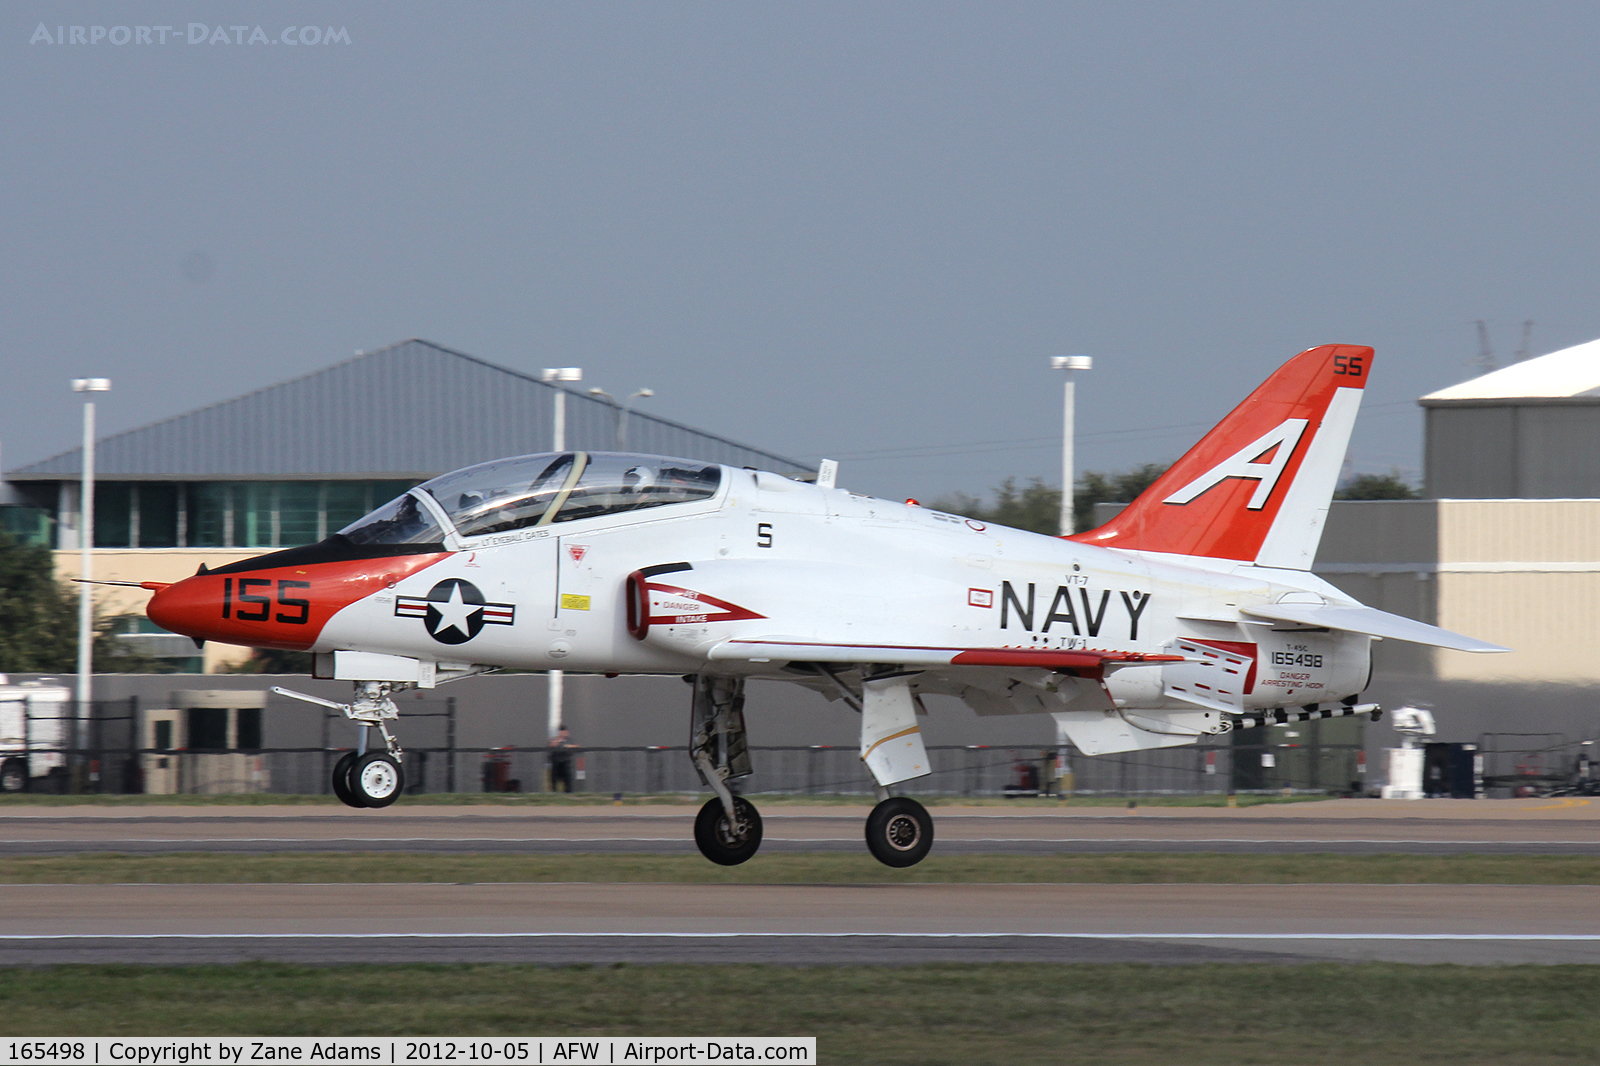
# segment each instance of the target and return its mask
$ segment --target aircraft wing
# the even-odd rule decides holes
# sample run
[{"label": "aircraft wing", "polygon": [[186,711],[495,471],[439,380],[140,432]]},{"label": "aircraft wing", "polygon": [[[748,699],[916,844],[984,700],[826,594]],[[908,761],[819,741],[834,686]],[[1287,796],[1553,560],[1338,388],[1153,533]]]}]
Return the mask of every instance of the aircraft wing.
[{"label": "aircraft wing", "polygon": [[1183,656],[1134,652],[1079,650],[931,647],[842,644],[757,638],[728,640],[712,647],[707,657],[715,661],[798,661],[844,663],[892,663],[910,666],[952,666],[1033,668],[1055,671],[1069,670],[1081,676],[1099,677],[1107,669],[1183,661]]},{"label": "aircraft wing", "polygon": [[1241,613],[1249,616],[1322,628],[1336,629],[1378,637],[1401,640],[1455,650],[1480,653],[1507,652],[1511,649],[1445,630],[1422,622],[1369,607],[1307,604],[1273,604],[1240,608]]}]

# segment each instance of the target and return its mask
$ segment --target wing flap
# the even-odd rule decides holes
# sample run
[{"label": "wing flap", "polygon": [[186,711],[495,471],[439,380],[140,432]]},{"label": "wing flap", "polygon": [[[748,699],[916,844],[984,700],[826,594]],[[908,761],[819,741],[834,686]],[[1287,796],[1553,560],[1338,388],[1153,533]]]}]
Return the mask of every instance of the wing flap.
[{"label": "wing flap", "polygon": [[1301,604],[1274,604],[1240,608],[1241,613],[1253,617],[1323,628],[1335,629],[1383,638],[1401,640],[1454,650],[1478,653],[1502,653],[1511,649],[1459,634],[1418,621],[1365,606],[1352,606]]},{"label": "wing flap", "polygon": [[804,661],[850,663],[895,663],[910,666],[952,666],[1034,668],[1056,671],[1070,670],[1097,677],[1102,670],[1131,666],[1156,665],[1184,661],[1181,655],[1103,650],[1075,650],[931,647],[829,643],[756,638],[725,641],[709,649],[708,659],[723,661]]}]

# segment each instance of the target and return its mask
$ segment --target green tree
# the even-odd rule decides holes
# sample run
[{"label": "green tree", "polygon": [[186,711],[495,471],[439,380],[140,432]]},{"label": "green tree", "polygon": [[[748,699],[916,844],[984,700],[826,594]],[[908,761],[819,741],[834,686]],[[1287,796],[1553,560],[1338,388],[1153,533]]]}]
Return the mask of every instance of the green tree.
[{"label": "green tree", "polygon": [[1338,500],[1399,500],[1420,498],[1420,493],[1411,486],[1396,469],[1385,475],[1370,474],[1360,475],[1348,480],[1336,490],[1334,498]]},{"label": "green tree", "polygon": [[1129,470],[1108,474],[1086,470],[1081,476],[1074,492],[1074,513],[1076,528],[1081,532],[1099,525],[1094,519],[1094,508],[1097,503],[1108,502],[1130,503],[1154,483],[1169,468],[1170,464],[1146,463]]},{"label": "green tree", "polygon": [[46,547],[21,544],[9,534],[0,533],[0,672],[62,673],[74,670],[77,652],[75,599],[54,579],[52,554]]},{"label": "green tree", "polygon": [[[53,553],[46,547],[20,543],[7,533],[0,532],[0,673],[72,673],[77,667],[78,586],[62,584],[55,579]],[[93,657],[96,672],[149,673],[173,670],[173,662],[139,655],[116,635],[123,627],[121,618],[97,617],[94,623]]]},{"label": "green tree", "polygon": [[[1018,487],[1015,478],[1007,478],[994,489],[994,506],[985,506],[982,500],[964,493],[957,493],[931,502],[932,508],[963,514],[987,522],[1053,535],[1059,532],[1061,490],[1048,485],[1038,478],[1032,478],[1026,486]],[[1166,471],[1168,465],[1153,463],[1116,473],[1084,472],[1075,488],[1073,505],[1076,528],[1081,531],[1094,527],[1093,512],[1095,504],[1101,502],[1130,502]]]}]

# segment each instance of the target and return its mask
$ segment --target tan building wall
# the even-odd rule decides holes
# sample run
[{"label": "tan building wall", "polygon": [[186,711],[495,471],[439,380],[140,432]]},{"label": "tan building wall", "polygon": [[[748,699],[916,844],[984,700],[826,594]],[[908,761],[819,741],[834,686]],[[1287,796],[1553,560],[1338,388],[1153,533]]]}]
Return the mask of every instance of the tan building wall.
[{"label": "tan building wall", "polygon": [[[195,574],[202,563],[215,567],[262,554],[262,549],[193,548],[189,549],[96,549],[93,553],[93,577],[97,580],[175,582]],[[151,595],[147,590],[127,586],[95,585],[93,595],[97,617],[112,617],[133,614],[142,615]],[[227,666],[245,662],[251,657],[251,649],[208,641],[203,652],[204,671],[208,673],[220,672]],[[55,551],[55,570],[58,580],[67,582],[81,575],[81,559],[79,551]]]},{"label": "tan building wall", "polygon": [[1476,500],[1342,501],[1333,505],[1315,571],[1369,605],[1512,648],[1507,654],[1472,654],[1383,643],[1375,656],[1377,666],[1452,681],[1600,685],[1600,499]]},{"label": "tan building wall", "polygon": [[1440,500],[1438,606],[1440,625],[1514,648],[1508,655],[1483,655],[1443,652],[1437,658],[1440,679],[1600,684],[1600,656],[1596,656],[1600,622],[1600,500]]}]

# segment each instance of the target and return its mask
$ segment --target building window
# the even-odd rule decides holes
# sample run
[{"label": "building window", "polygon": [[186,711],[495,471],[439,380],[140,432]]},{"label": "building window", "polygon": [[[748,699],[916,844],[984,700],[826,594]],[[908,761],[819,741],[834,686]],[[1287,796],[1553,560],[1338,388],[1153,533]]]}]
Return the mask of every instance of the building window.
[{"label": "building window", "polygon": [[259,750],[262,746],[262,712],[260,708],[240,708],[236,712],[237,749],[250,750]]},{"label": "building window", "polygon": [[228,492],[229,486],[222,483],[195,483],[187,486],[186,547],[221,547],[230,543]]},{"label": "building window", "polygon": [[323,538],[319,533],[323,482],[284,482],[276,485],[277,545],[288,546],[314,543]]},{"label": "building window", "polygon": [[119,482],[103,482],[95,484],[94,499],[94,546],[98,548],[125,548],[133,546],[132,533],[133,498],[134,487],[131,483]]},{"label": "building window", "polygon": [[7,534],[17,543],[27,546],[49,546],[53,543],[52,530],[54,523],[51,513],[46,509],[24,506],[0,505],[0,532]]},{"label": "building window", "polygon": [[[95,546],[101,548],[229,547],[272,549],[314,544],[418,484],[414,480],[368,481],[204,482],[200,483],[100,481],[95,488]],[[40,519],[29,522],[23,508],[5,508],[19,513],[14,524],[34,529]],[[9,531],[13,516],[4,514],[6,527]]]},{"label": "building window", "polygon": [[179,546],[180,484],[172,482],[139,483],[134,486],[138,519],[136,542],[139,548],[167,548]]},{"label": "building window", "polygon": [[186,711],[188,750],[228,750],[228,710],[224,708],[188,708]]}]

